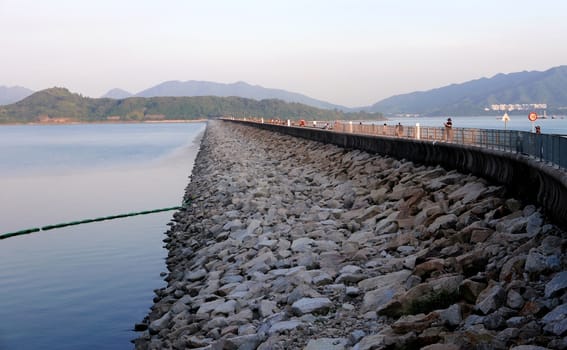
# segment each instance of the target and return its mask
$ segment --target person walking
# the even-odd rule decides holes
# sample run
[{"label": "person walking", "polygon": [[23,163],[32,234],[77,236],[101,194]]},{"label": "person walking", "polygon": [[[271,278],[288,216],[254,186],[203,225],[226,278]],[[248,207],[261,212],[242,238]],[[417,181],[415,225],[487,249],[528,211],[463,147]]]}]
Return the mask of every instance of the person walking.
[{"label": "person walking", "polygon": [[403,135],[403,125],[399,122],[396,126],[395,128],[396,134],[398,137],[402,137]]},{"label": "person walking", "polygon": [[453,133],[452,128],[453,126],[451,117],[450,119],[449,117],[445,123],[444,122],[445,132],[445,141],[451,142],[453,138]]}]

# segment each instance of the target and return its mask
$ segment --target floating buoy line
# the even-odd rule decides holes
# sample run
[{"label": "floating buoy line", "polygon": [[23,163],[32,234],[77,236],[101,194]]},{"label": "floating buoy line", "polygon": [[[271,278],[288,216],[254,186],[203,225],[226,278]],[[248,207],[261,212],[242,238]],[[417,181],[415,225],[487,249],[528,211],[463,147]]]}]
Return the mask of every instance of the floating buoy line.
[{"label": "floating buoy line", "polygon": [[128,213],[109,216],[81,220],[50,225],[48,225],[41,227],[30,228],[13,232],[5,233],[0,235],[0,240],[6,239],[12,237],[18,236],[44,231],[71,226],[103,221],[111,220],[128,217],[141,215],[145,215],[155,213],[167,211],[178,210],[186,207],[190,203],[187,200],[183,205],[179,206],[156,209],[137,212]]}]

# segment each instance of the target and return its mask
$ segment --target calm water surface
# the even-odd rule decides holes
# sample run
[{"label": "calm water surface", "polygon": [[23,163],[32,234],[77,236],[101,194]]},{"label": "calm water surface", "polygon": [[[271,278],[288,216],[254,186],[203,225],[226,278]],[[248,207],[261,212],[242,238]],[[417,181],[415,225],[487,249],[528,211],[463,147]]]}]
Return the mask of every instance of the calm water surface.
[{"label": "calm water surface", "polygon": [[[153,290],[164,285],[160,272],[165,271],[164,259],[167,252],[162,248],[164,235],[173,211],[57,229],[0,241],[0,349],[127,349],[133,347],[130,341],[138,335],[132,329],[134,324],[142,320],[152,303]],[[76,220],[179,205],[199,146],[199,137],[205,129],[205,123],[189,124],[124,124],[41,126],[0,126],[0,233]]]}]

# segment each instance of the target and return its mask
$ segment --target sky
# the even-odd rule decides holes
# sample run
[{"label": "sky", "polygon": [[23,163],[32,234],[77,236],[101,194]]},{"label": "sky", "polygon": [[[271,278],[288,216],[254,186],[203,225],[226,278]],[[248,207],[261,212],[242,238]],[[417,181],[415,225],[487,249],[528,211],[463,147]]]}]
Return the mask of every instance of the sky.
[{"label": "sky", "polygon": [[541,71],[567,64],[567,47],[564,43],[567,36],[567,1],[560,0],[306,0],[65,0],[0,0],[0,85],[25,87],[34,90],[58,86],[86,96],[99,97],[114,87],[136,93],[168,80],[195,80],[231,83],[238,81],[301,93],[317,99],[350,107],[369,105],[393,95],[426,90],[498,74],[525,71]]}]

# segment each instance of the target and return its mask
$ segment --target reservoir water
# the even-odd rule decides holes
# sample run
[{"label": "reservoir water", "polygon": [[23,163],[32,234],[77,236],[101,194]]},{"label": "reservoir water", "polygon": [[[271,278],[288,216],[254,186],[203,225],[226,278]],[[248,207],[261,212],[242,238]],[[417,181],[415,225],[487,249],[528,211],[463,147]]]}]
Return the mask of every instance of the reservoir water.
[{"label": "reservoir water", "polygon": [[[0,240],[0,349],[133,349],[131,342],[138,334],[132,331],[134,324],[142,320],[152,304],[153,290],[165,286],[160,273],[166,271],[164,262],[167,252],[162,248],[164,235],[173,211],[63,228]],[[0,126],[0,234],[35,227],[77,220],[180,205],[205,126],[204,123],[159,123],[155,124],[120,124],[33,126]]]}]

